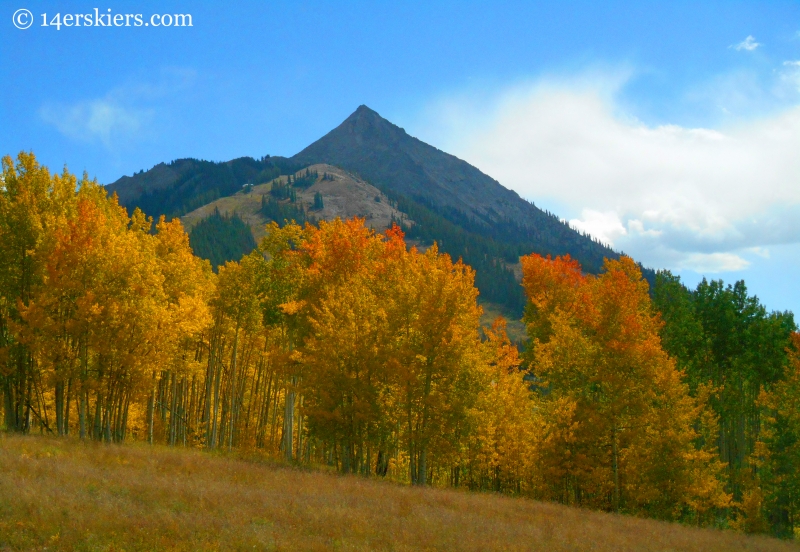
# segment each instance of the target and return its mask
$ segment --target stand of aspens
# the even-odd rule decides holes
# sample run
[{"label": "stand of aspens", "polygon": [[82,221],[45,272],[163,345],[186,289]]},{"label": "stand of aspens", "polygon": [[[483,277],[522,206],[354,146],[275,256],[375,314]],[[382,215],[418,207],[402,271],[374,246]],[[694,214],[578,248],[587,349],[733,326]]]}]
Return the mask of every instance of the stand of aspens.
[{"label": "stand of aspens", "polygon": [[[194,256],[180,221],[154,223],[137,210],[131,216],[95,182],[67,173],[51,174],[30,154],[20,153],[17,159],[3,158],[0,188],[0,384],[5,430],[70,435],[112,443],[133,439],[207,449],[257,449],[292,462],[330,466],[342,472],[392,478],[418,485],[452,486],[509,493],[580,506],[698,524],[794,535],[800,492],[800,341],[790,315],[747,314],[749,336],[763,340],[724,362],[707,360],[719,353],[707,305],[750,301],[720,287],[688,292],[669,273],[663,274],[654,299],[667,323],[655,307],[637,265],[627,257],[607,261],[601,276],[586,275],[574,260],[530,255],[522,258],[523,283],[529,302],[525,319],[530,339],[522,356],[506,336],[503,320],[482,329],[473,270],[430,247],[424,252],[408,247],[398,226],[378,234],[358,219],[304,226],[272,224],[258,249],[238,262],[228,262],[215,275],[208,262]],[[718,318],[734,323],[744,307]]]}]

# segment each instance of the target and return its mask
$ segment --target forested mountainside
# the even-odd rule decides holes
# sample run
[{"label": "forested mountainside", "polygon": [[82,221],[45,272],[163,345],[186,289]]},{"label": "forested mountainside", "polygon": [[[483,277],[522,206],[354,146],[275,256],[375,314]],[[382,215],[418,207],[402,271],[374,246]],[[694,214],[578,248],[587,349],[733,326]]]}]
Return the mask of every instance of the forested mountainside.
[{"label": "forested mountainside", "polygon": [[248,242],[239,239],[241,231],[230,224],[215,225],[213,230],[203,230],[205,221],[215,217],[217,213],[232,220],[240,218],[246,231],[251,233],[257,243],[265,236],[267,224],[272,221],[295,221],[299,224],[323,220],[330,221],[357,217],[364,218],[367,226],[381,233],[395,221],[407,220],[406,215],[393,207],[388,197],[373,186],[336,167],[321,164],[308,167],[291,175],[280,176],[265,184],[247,185],[233,195],[217,199],[182,216],[181,221],[192,237],[193,249],[196,242],[207,244],[215,250],[195,249],[199,255],[212,261],[214,267],[230,260],[238,260],[253,249],[252,240]]},{"label": "forested mountainside", "polygon": [[[620,253],[572,228],[554,214],[543,211],[466,162],[420,141],[365,106],[361,106],[338,127],[291,158],[265,156],[260,159],[242,158],[222,163],[186,159],[160,164],[148,171],[121,178],[108,187],[130,211],[136,206],[155,218],[163,214],[170,218],[183,215],[215,201],[241,192],[247,184],[258,186],[285,175],[281,185],[295,186],[287,180],[298,177],[300,170],[316,164],[334,165],[352,176],[352,181],[367,181],[387,197],[393,208],[407,215],[406,222],[399,220],[409,238],[423,245],[438,243],[442,251],[459,258],[477,270],[476,280],[483,301],[494,302],[516,319],[522,314],[524,299],[515,270],[519,257],[533,252],[544,255],[572,255],[589,273],[598,274],[605,258],[618,259]],[[295,212],[289,206],[279,207],[276,202],[294,203],[295,197],[288,188],[284,198],[273,197],[263,213],[268,220],[269,214]],[[656,273],[643,267],[643,275],[653,286]],[[220,243],[233,241],[232,235],[218,239]],[[318,199],[324,206],[325,194],[322,190]],[[231,225],[217,225],[220,230],[231,229]],[[216,251],[215,258],[224,258],[224,254]]]},{"label": "forested mountainside", "polygon": [[215,270],[221,265],[228,261],[241,259],[243,255],[255,249],[256,243],[252,232],[247,224],[235,212],[229,215],[220,213],[216,208],[211,215],[201,220],[192,230],[190,237],[190,244],[195,254],[200,257],[210,261]]},{"label": "forested mountainside", "polygon": [[244,157],[221,163],[188,158],[159,164],[147,171],[141,171],[131,176],[124,176],[106,187],[109,193],[117,193],[121,204],[131,210],[137,206],[147,214],[156,218],[163,214],[169,219],[180,216],[219,198],[233,195],[247,184],[259,184],[267,182],[282,174],[286,174],[297,169],[284,159],[267,156],[257,160],[250,157]]}]

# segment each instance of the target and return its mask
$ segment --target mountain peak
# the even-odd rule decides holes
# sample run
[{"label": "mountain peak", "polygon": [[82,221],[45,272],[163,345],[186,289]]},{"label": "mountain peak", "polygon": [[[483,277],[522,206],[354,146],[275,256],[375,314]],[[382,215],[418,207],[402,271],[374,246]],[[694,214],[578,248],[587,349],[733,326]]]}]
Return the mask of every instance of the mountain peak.
[{"label": "mountain peak", "polygon": [[364,104],[361,104],[356,110],[350,117],[368,115],[375,116],[381,118],[379,114]]},{"label": "mountain peak", "polygon": [[339,126],[290,159],[299,166],[323,163],[341,167],[360,175],[379,187],[388,188],[412,198],[422,199],[427,203],[458,211],[470,218],[477,218],[479,224],[491,224],[512,219],[523,225],[531,225],[531,206],[514,192],[503,187],[494,180],[466,162],[412,137],[402,128],[385,119],[366,105],[361,105]]},{"label": "mountain peak", "polygon": [[[368,140],[380,139],[387,139],[387,134],[392,134],[398,132],[405,134],[403,130],[384,118],[377,112],[365,105],[361,105],[336,129],[329,134],[333,134],[340,130],[346,130],[350,133],[364,137]],[[376,132],[384,136],[380,137],[372,135]]]}]

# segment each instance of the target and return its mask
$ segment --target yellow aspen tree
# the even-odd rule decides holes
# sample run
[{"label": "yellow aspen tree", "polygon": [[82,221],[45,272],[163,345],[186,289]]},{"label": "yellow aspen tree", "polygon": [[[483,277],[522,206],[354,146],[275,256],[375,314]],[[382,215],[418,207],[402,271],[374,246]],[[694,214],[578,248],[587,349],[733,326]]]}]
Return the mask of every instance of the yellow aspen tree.
[{"label": "yellow aspen tree", "polygon": [[208,303],[215,285],[215,277],[211,270],[210,263],[193,255],[186,232],[177,218],[167,223],[162,215],[157,225],[155,250],[159,268],[164,277],[163,284],[167,310],[164,327],[160,329],[164,338],[160,344],[163,349],[160,354],[165,363],[154,363],[149,376],[150,380],[147,407],[147,422],[148,441],[153,442],[152,432],[157,389],[162,388],[161,379],[170,378],[174,384],[169,387],[170,415],[166,438],[170,444],[188,444],[200,441],[196,411],[202,394],[203,356],[208,346],[204,339],[208,328],[211,324],[211,316]]},{"label": "yellow aspen tree", "polygon": [[484,361],[479,364],[478,396],[475,405],[470,411],[471,419],[467,450],[466,469],[455,472],[453,484],[458,487],[461,471],[465,471],[466,482],[471,488],[531,494],[535,487],[535,474],[534,470],[539,427],[536,411],[536,397],[530,388],[530,384],[524,380],[525,372],[520,369],[521,360],[516,347],[510,341],[505,331],[506,321],[498,317],[490,328],[484,328],[487,338],[483,345],[485,353]]},{"label": "yellow aspen tree", "polygon": [[371,473],[373,453],[381,449],[381,441],[387,431],[382,400],[386,393],[385,359],[390,343],[386,310],[381,303],[387,299],[380,291],[385,288],[381,261],[385,246],[383,237],[366,228],[361,220],[342,222],[337,220],[330,224],[321,223],[318,231],[307,228],[308,238],[302,248],[309,258],[306,275],[309,330],[303,349],[304,376],[303,387],[310,430],[326,438],[344,472]]},{"label": "yellow aspen tree", "polygon": [[465,419],[474,387],[470,382],[479,356],[480,343],[478,333],[480,310],[476,303],[477,291],[474,285],[474,272],[461,262],[453,263],[448,255],[440,254],[435,245],[421,254],[414,248],[393,263],[390,276],[393,286],[389,318],[392,322],[395,342],[389,366],[399,388],[399,402],[402,409],[403,438],[409,459],[409,478],[414,485],[427,485],[429,481],[429,467],[434,464],[436,452],[453,451],[452,430],[455,424]]},{"label": "yellow aspen tree", "polygon": [[2,178],[0,182],[0,259],[0,327],[0,360],[4,363],[0,375],[6,428],[11,431],[28,432],[35,421],[47,426],[41,404],[41,378],[29,348],[17,338],[14,326],[21,322],[18,306],[27,308],[36,289],[41,285],[48,230],[48,218],[53,196],[53,181],[47,168],[39,165],[32,153],[20,152],[15,163],[8,155],[2,159]]}]

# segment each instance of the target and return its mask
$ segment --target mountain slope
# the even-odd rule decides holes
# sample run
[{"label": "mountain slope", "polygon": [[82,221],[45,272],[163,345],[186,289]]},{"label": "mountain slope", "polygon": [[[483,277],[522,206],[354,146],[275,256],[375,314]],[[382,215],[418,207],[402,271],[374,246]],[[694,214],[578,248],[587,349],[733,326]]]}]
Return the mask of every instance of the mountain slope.
[{"label": "mountain slope", "polygon": [[604,257],[617,258],[618,254],[606,246],[576,231],[551,214],[546,213],[468,163],[410,136],[401,128],[382,118],[378,113],[362,105],[338,127],[291,158],[290,161],[300,166],[321,163],[336,165],[361,176],[396,199],[410,200],[442,216],[468,232],[506,243],[524,245],[526,250],[555,255],[568,253],[580,260],[587,271],[599,272]]},{"label": "mountain slope", "polygon": [[466,162],[410,136],[401,128],[380,117],[378,113],[362,105],[338,127],[291,158],[297,165],[307,165],[318,162],[325,162],[358,172],[373,183],[387,186],[400,193],[413,198],[420,198],[429,203],[458,210],[486,224],[501,223],[508,219],[521,223],[533,223],[532,217],[538,217],[539,210],[519,198],[516,193],[503,187],[499,183]]}]

